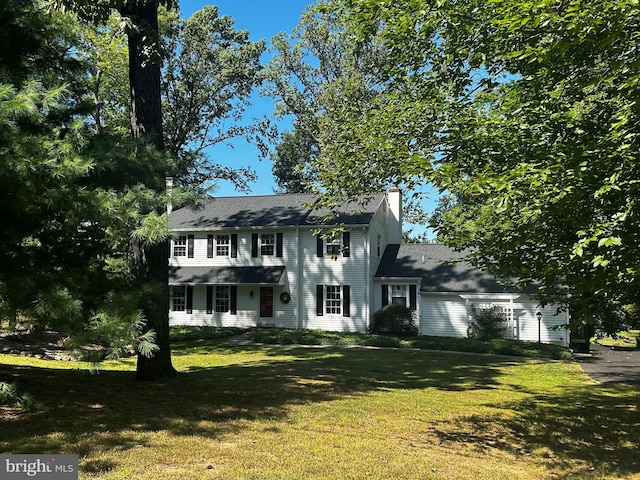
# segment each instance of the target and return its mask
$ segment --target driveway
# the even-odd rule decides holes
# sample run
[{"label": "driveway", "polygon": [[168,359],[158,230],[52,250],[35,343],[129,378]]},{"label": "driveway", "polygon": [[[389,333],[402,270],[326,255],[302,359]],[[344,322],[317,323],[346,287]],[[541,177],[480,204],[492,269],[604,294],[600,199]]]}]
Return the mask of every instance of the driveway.
[{"label": "driveway", "polygon": [[603,384],[614,383],[619,383],[640,385],[640,350],[617,350],[597,344],[592,344],[588,354],[582,354],[576,353],[574,356],[586,374],[591,378]]}]

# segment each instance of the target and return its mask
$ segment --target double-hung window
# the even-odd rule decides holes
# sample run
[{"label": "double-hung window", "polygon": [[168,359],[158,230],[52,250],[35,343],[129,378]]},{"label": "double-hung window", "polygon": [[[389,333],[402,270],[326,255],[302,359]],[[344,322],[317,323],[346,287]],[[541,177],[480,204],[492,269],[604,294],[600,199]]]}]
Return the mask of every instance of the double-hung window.
[{"label": "double-hung window", "polygon": [[184,311],[186,308],[186,287],[182,286],[172,286],[170,294],[171,300],[171,311]]},{"label": "double-hung window", "polygon": [[344,317],[351,317],[351,289],[349,285],[316,285],[316,315],[321,316],[326,315],[341,315]]},{"label": "double-hung window", "polygon": [[389,304],[389,303],[410,308],[412,310],[417,310],[418,306],[417,299],[418,301],[418,294],[417,285],[414,284],[394,285],[383,284],[381,294],[382,305],[383,307]]},{"label": "double-hung window", "polygon": [[400,305],[406,308],[407,304],[407,285],[391,285],[391,303],[395,305]]},{"label": "double-hung window", "polygon": [[326,251],[327,255],[332,256],[336,256],[340,255],[341,249],[341,243],[339,237],[333,237],[335,238],[331,238],[327,239],[326,244]]},{"label": "double-hung window", "polygon": [[230,248],[230,235],[216,235],[216,256],[229,256]]},{"label": "double-hung window", "polygon": [[342,302],[341,301],[341,286],[326,286],[326,314],[340,314]]},{"label": "double-hung window", "polygon": [[275,251],[275,235],[271,233],[267,234],[261,234],[260,254],[263,256],[274,255]]},{"label": "double-hung window", "polygon": [[184,236],[180,236],[173,240],[173,257],[187,256],[187,235],[182,235]]},{"label": "double-hung window", "polygon": [[230,286],[216,286],[215,307],[215,312],[228,312],[230,309]]}]

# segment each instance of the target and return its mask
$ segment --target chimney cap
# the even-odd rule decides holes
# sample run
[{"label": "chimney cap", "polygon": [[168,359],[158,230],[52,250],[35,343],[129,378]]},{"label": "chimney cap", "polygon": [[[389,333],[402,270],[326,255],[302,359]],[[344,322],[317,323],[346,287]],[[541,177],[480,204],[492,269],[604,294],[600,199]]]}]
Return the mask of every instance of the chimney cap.
[{"label": "chimney cap", "polygon": [[400,192],[400,189],[396,186],[392,187],[389,191],[390,192]]}]

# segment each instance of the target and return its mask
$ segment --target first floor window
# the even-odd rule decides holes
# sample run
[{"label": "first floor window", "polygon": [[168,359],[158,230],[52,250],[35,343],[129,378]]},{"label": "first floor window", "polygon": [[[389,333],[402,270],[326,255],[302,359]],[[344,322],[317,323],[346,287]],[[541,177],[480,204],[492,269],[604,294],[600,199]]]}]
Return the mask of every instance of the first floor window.
[{"label": "first floor window", "polygon": [[407,285],[391,285],[391,303],[395,305],[400,305],[406,308],[407,304],[407,294],[406,296],[407,289]]},{"label": "first floor window", "polygon": [[215,309],[216,312],[228,312],[230,309],[230,286],[216,286]]},{"label": "first floor window", "polygon": [[230,235],[217,235],[216,240],[216,256],[229,256]]},{"label": "first floor window", "polygon": [[393,285],[383,284],[381,294],[382,305],[383,307],[391,303],[392,304],[399,305],[410,308],[412,310],[417,310],[418,306],[418,292],[417,285],[413,284],[407,285]]},{"label": "first floor window", "polygon": [[341,314],[345,317],[351,317],[351,289],[349,285],[336,286],[334,285],[316,285],[316,315],[321,316],[325,314]]},{"label": "first floor window", "polygon": [[173,257],[183,256],[187,256],[187,236],[185,235],[177,238],[173,240]]},{"label": "first floor window", "polygon": [[182,286],[172,286],[170,294],[171,300],[171,311],[184,311],[186,308],[186,287]]},{"label": "first floor window", "polygon": [[326,314],[341,314],[341,286],[326,286]]}]

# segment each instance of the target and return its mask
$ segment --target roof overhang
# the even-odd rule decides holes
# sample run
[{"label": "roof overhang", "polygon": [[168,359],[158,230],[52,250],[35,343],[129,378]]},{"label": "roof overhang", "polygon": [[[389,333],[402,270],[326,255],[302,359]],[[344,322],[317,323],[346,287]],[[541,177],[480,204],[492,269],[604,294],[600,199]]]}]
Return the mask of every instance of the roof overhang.
[{"label": "roof overhang", "polygon": [[169,285],[237,285],[241,284],[256,285],[275,285],[282,284],[284,277],[285,266],[271,266],[267,267],[259,266],[224,267],[219,266],[215,267],[169,267]]},{"label": "roof overhang", "polygon": [[493,293],[487,292],[489,293],[465,294],[460,294],[460,297],[465,300],[485,300],[489,299],[496,300],[504,300],[506,301],[511,300],[515,300],[522,295],[519,293]]}]

